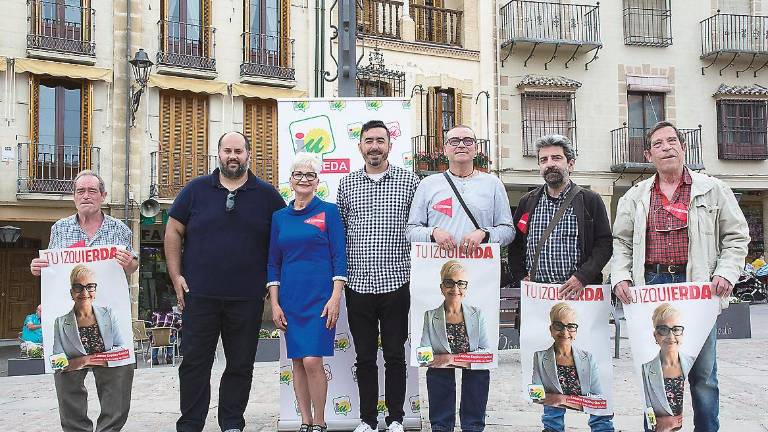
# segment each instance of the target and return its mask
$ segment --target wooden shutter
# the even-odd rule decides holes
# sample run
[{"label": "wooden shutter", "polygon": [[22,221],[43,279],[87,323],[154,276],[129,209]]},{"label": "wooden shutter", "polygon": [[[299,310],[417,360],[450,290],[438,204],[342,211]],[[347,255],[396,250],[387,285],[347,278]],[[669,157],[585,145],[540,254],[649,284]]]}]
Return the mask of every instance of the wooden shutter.
[{"label": "wooden shutter", "polygon": [[201,44],[203,51],[203,56],[206,58],[212,58],[212,51],[213,35],[211,27],[211,0],[201,0],[201,23],[202,27],[201,32]]},{"label": "wooden shutter", "polygon": [[277,134],[277,102],[272,99],[257,99],[249,99],[244,102],[244,133],[249,139],[252,145],[251,158],[251,169],[255,175],[277,187],[278,183],[277,160],[278,153]]},{"label": "wooden shutter", "polygon": [[39,87],[40,85],[38,76],[29,73],[29,92],[30,96],[29,121],[29,133],[28,160],[28,177],[33,180],[37,175],[37,148],[39,141],[39,102],[40,94]]},{"label": "wooden shutter", "polygon": [[253,36],[251,33],[252,29],[251,28],[250,16],[251,0],[243,0],[244,7],[243,16],[243,46],[244,52],[242,62],[245,63],[249,63],[251,54],[251,39]]},{"label": "wooden shutter", "polygon": [[280,52],[280,65],[284,67],[294,67],[290,64],[293,53],[291,51],[292,47],[290,43],[290,14],[291,0],[280,0]]},{"label": "wooden shutter", "polygon": [[454,126],[457,125],[463,124],[462,103],[462,92],[458,89],[454,89]]},{"label": "wooden shutter", "polygon": [[81,87],[81,132],[80,155],[80,169],[92,169],[91,150],[92,143],[91,132],[92,104],[92,83],[87,80],[83,80]]}]

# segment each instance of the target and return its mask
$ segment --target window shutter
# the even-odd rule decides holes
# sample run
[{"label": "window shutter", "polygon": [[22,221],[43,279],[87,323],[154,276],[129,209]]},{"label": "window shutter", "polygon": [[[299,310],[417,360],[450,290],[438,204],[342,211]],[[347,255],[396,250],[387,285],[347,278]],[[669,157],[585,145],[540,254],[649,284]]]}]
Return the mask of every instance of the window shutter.
[{"label": "window shutter", "polygon": [[201,21],[202,25],[201,34],[201,44],[203,48],[203,56],[207,58],[211,58],[212,50],[211,46],[212,42],[211,15],[211,0],[201,0]]},{"label": "window shutter", "polygon": [[454,89],[454,126],[456,125],[463,124],[462,103],[462,92],[458,89]]},{"label": "window shutter", "polygon": [[292,54],[291,49],[292,47],[290,43],[290,14],[291,0],[281,0],[280,5],[280,65],[284,67],[293,66],[290,65]]},{"label": "window shutter", "polygon": [[191,99],[194,114],[191,120],[194,125],[195,134],[192,138],[196,162],[194,164],[193,175],[185,179],[185,183],[197,176],[209,174],[208,139],[208,100],[206,96],[194,95]]},{"label": "window shutter", "polygon": [[252,31],[251,26],[250,16],[251,0],[244,0],[243,25],[243,47],[244,51],[242,63],[246,63],[250,62],[251,44],[251,39],[255,36],[250,32]]},{"label": "window shutter", "polygon": [[28,177],[31,179],[37,178],[37,148],[39,141],[39,99],[40,95],[39,88],[39,77],[29,73],[29,91],[30,97],[29,120],[29,136],[30,144],[28,147]]},{"label": "window shutter", "polygon": [[81,132],[80,155],[80,169],[92,169],[91,150],[92,143],[91,130],[92,108],[92,83],[87,80],[83,80],[81,88]]},{"label": "window shutter", "polygon": [[260,178],[276,187],[278,183],[277,162],[278,151],[277,136],[277,104],[275,100],[269,99],[248,99],[244,105],[244,133],[249,139],[252,145],[251,160],[251,170]]}]

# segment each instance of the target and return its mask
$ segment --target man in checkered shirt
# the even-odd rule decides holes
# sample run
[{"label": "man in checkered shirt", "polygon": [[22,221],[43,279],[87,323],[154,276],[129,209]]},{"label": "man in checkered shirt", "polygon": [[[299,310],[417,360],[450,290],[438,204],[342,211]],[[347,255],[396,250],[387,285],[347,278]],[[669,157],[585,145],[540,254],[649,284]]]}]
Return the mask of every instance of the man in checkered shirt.
[{"label": "man in checkered shirt", "polygon": [[[560,135],[548,135],[539,138],[535,144],[540,172],[546,183],[524,195],[520,201],[514,217],[517,234],[509,249],[509,260],[514,278],[561,285],[559,294],[566,299],[574,299],[580,295],[585,285],[602,283],[602,270],[612,255],[612,237],[610,224],[604,203],[598,194],[589,190],[580,188],[545,243],[540,254],[535,275],[531,274],[537,246],[544,232],[571,190],[576,186],[569,178],[575,163],[575,152],[568,137]],[[545,405],[542,420],[545,431],[560,432],[564,431],[565,408]],[[612,415],[602,416],[590,415],[589,425],[593,432],[613,432]]]},{"label": "man in checkered shirt", "polygon": [[389,131],[383,122],[373,119],[362,126],[359,148],[365,162],[364,168],[350,173],[341,180],[337,194],[337,202],[346,230],[348,270],[348,283],[345,291],[348,320],[356,351],[357,382],[359,390],[361,423],[354,432],[368,432],[377,430],[378,375],[377,362],[378,337],[380,331],[385,367],[385,390],[388,415],[385,419],[388,431],[402,432],[403,409],[406,387],[405,343],[408,336],[408,317],[410,306],[409,280],[410,276],[410,245],[405,236],[405,226],[412,198],[418,185],[418,177],[412,172],[390,164],[387,159],[392,148]]}]

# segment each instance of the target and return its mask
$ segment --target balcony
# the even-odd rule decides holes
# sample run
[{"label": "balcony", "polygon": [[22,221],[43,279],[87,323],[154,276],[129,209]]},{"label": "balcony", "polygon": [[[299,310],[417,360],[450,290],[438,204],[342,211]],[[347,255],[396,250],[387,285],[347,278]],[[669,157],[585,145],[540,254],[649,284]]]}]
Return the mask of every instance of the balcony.
[{"label": "balcony", "polygon": [[400,22],[402,17],[403,5],[402,1],[388,0],[362,0],[362,11],[358,11],[357,18],[358,26],[363,34],[390,38],[401,39],[401,31]]},{"label": "balcony", "polygon": [[556,58],[558,49],[562,46],[575,47],[566,58],[565,67],[579,55],[595,50],[593,59],[586,63],[585,67],[597,58],[597,52],[602,46],[600,37],[599,6],[516,0],[512,0],[500,8],[501,48],[508,49],[504,62],[510,56],[516,46],[530,47],[530,52],[524,62],[524,67],[532,59],[538,46],[543,44],[554,47],[551,56],[544,65],[545,67]]},{"label": "balcony", "polygon": [[753,71],[756,78],[757,73],[768,66],[768,16],[758,16],[727,14],[719,14],[715,15],[700,22],[701,38],[701,59],[713,58],[710,64],[702,68],[702,75],[705,69],[715,64],[721,55],[733,54],[729,61],[720,71],[721,76],[723,70],[729,67],[743,55],[745,59],[751,59],[748,66],[737,71],[737,75],[761,64],[763,65]]},{"label": "balcony", "polygon": [[624,0],[623,18],[624,22],[624,44],[631,45],[657,47],[664,47],[672,45],[671,10],[669,0]]},{"label": "balcony", "polygon": [[158,20],[159,33],[157,61],[159,67],[165,66],[183,70],[188,69],[215,73],[216,68],[215,49],[215,28],[210,26],[204,26],[168,20]]},{"label": "balcony", "polygon": [[[463,11],[410,3],[408,12],[415,23],[415,41],[433,44],[462,47],[463,41]],[[357,14],[358,25],[362,33],[367,35],[387,38],[402,39],[401,20],[403,16],[403,2],[394,0],[362,0],[362,10]]]},{"label": "balcony", "polygon": [[[414,158],[414,171],[422,177],[435,173],[447,171],[448,167],[448,161],[443,152],[442,142],[438,141],[438,137],[431,135],[418,135],[411,138]],[[489,157],[490,153],[490,141],[486,139],[477,139],[478,154],[475,158],[475,168],[481,171],[489,172],[491,162]]]},{"label": "balcony", "polygon": [[240,75],[246,77],[262,77],[272,79],[291,81],[295,81],[294,56],[294,39],[269,35],[246,32],[242,34],[243,46],[243,62],[240,68]]},{"label": "balcony", "polygon": [[54,59],[68,59],[88,63],[93,63],[88,57],[95,57],[95,44],[93,39],[95,26],[95,11],[91,8],[78,5],[69,5],[51,0],[28,0],[28,23],[27,48],[30,56]]},{"label": "balcony", "polygon": [[80,145],[56,145],[37,143],[19,143],[17,147],[17,193],[39,193],[72,194],[74,186],[74,179],[81,170],[89,169],[99,173],[100,150],[97,146],[83,151]]},{"label": "balcony", "polygon": [[158,151],[150,152],[150,197],[173,199],[188,182],[200,175],[210,174],[218,165],[218,155],[163,155]]},{"label": "balcony", "polygon": [[[649,173],[655,171],[654,165],[646,161],[644,154],[646,135],[650,128],[628,128],[625,123],[622,127],[611,131],[612,151],[612,160],[611,171],[620,173],[631,172]],[[700,170],[704,169],[701,146],[701,125],[694,129],[678,129],[685,136],[685,163],[688,168],[694,170]]]}]

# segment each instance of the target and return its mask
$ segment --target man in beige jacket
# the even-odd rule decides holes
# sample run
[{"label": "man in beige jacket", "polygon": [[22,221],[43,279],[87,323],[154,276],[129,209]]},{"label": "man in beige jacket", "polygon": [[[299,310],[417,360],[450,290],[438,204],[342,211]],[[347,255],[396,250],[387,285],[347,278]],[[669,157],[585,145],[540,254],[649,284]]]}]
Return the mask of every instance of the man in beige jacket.
[{"label": "man in beige jacket", "polygon": [[[613,255],[611,261],[611,282],[617,297],[625,304],[633,302],[630,286],[693,281],[712,281],[712,287],[718,296],[725,297],[729,296],[744,264],[750,238],[746,220],[730,188],[719,179],[688,170],[685,166],[684,136],[670,122],[659,122],[648,132],[644,156],[657,168],[657,174],[631,188],[619,201],[613,229]],[[713,327],[688,376],[691,390],[695,432],[719,430],[719,395],[716,359],[716,328]]]}]

